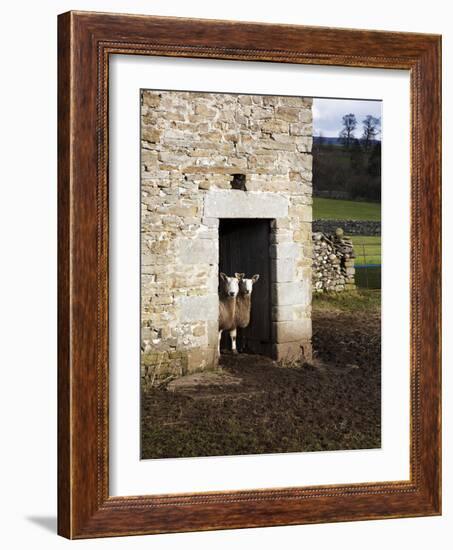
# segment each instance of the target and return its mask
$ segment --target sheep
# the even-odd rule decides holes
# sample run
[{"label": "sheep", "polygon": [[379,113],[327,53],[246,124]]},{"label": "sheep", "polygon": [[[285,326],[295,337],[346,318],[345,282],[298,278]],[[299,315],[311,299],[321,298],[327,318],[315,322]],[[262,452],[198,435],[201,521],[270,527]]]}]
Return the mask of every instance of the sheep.
[{"label": "sheep", "polygon": [[239,280],[235,277],[230,277],[223,273],[220,273],[219,298],[219,326],[218,349],[218,354],[220,357],[220,344],[222,333],[225,329],[230,332],[233,353],[237,353],[236,348],[236,331],[235,326],[236,300],[239,290]]},{"label": "sheep", "polygon": [[261,275],[257,274],[250,278],[245,278],[245,273],[235,273],[235,277],[239,280],[239,292],[236,301],[234,330],[229,333],[232,335],[232,342],[234,342],[234,349],[236,349],[236,342],[237,330],[238,328],[242,329],[247,327],[250,323],[251,303],[251,298],[253,286],[258,280]]}]

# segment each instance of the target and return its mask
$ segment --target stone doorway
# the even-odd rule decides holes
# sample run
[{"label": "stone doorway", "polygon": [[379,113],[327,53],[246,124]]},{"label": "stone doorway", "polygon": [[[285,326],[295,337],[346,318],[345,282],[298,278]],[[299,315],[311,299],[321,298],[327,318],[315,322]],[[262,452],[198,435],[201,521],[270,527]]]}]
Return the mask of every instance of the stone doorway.
[{"label": "stone doorway", "polygon": [[[252,304],[250,325],[246,328],[238,331],[238,346],[240,351],[255,353],[268,356],[272,356],[271,305],[271,289],[270,242],[271,220],[267,219],[221,219],[219,225],[219,271],[232,275],[236,272],[244,273],[249,278],[258,273],[260,278],[252,290]],[[223,347],[228,348],[228,336],[225,332],[222,341]]]}]

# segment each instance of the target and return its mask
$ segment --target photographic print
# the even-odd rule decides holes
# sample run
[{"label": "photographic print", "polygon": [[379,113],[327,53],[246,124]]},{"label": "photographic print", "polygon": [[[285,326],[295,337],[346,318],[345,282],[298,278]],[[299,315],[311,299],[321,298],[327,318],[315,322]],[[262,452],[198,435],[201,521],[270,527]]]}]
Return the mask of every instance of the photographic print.
[{"label": "photographic print", "polygon": [[381,102],[370,99],[344,99],[157,90],[142,89],[141,99],[141,459],[240,455],[381,448]]},{"label": "photographic print", "polygon": [[80,12],[60,14],[58,26],[58,533],[70,539],[440,515],[441,507],[441,36],[429,34]]}]

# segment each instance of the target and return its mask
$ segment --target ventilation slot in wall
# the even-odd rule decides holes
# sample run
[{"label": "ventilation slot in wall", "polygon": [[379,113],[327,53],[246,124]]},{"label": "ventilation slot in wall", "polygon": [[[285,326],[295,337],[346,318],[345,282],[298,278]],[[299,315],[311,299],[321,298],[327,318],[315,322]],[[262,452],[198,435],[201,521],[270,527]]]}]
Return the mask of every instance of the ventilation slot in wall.
[{"label": "ventilation slot in wall", "polygon": [[238,190],[247,191],[246,184],[246,175],[244,174],[233,174],[233,178],[231,182],[231,188],[234,189]]}]

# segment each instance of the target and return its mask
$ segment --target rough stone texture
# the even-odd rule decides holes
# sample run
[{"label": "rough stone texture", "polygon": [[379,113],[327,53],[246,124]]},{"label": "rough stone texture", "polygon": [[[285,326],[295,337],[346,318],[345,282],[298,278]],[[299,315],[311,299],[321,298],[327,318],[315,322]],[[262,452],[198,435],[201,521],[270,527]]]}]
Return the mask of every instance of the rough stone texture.
[{"label": "rough stone texture", "polygon": [[332,291],[336,292],[355,289],[355,276],[354,259],[355,255],[351,239],[344,237],[342,229],[337,228],[335,234],[328,234],[317,232],[313,232],[313,268],[312,272],[313,282],[313,292],[320,293],[326,291]]},{"label": "rough stone texture", "polygon": [[311,331],[311,320],[307,318],[306,319],[295,321],[286,321],[274,322],[272,326],[273,330],[273,337],[275,342],[284,343],[296,342],[304,339],[308,331]]},{"label": "rough stone texture", "polygon": [[218,298],[217,294],[210,294],[199,296],[181,296],[179,300],[180,310],[180,314],[179,319],[181,323],[188,322],[210,320],[214,321],[218,319]]},{"label": "rough stone texture", "polygon": [[381,221],[357,220],[313,220],[313,232],[320,232],[330,234],[335,233],[336,228],[341,227],[347,235],[380,236],[381,234]]},{"label": "rough stone texture", "polygon": [[273,355],[278,359],[311,355],[311,282],[312,256],[311,233],[312,205],[312,100],[307,98],[185,92],[143,91],[141,113],[142,202],[141,215],[142,261],[142,379],[145,387],[159,384],[162,380],[217,367],[216,351],[218,338],[218,236],[219,218],[263,218],[271,220],[271,258]]}]

